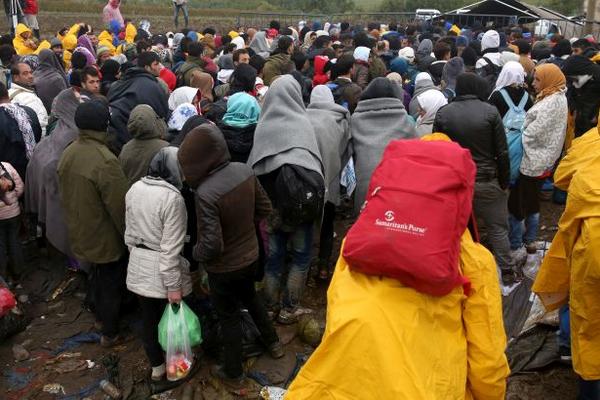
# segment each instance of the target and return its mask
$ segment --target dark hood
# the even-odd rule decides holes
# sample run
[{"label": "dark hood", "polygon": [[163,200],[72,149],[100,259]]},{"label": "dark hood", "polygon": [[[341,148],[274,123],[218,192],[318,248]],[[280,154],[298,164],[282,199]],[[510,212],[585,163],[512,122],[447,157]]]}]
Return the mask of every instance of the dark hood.
[{"label": "dark hood", "polygon": [[121,79],[115,82],[111,87],[109,95],[109,102],[120,97],[130,88],[134,81],[138,79],[151,81],[157,84],[157,78],[148,72],[144,69],[139,67],[134,67],[127,69],[125,73]]},{"label": "dark hood", "polygon": [[196,189],[207,177],[228,164],[230,160],[230,154],[224,136],[217,126],[210,124],[204,124],[195,128],[188,133],[180,147],[178,154],[178,158],[186,181],[189,186]]}]

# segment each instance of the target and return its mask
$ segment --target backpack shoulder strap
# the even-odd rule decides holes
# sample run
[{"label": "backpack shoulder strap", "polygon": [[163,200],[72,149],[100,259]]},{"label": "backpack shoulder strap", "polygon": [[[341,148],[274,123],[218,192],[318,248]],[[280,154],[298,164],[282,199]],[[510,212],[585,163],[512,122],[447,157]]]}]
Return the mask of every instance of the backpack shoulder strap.
[{"label": "backpack shoulder strap", "polygon": [[506,92],[505,88],[503,88],[499,90],[499,92],[502,96],[504,100],[509,107],[511,109],[515,109],[515,105],[507,91]]},{"label": "backpack shoulder strap", "polygon": [[519,111],[524,111],[525,107],[527,103],[528,98],[528,94],[526,90],[520,102],[517,107],[518,107]]}]

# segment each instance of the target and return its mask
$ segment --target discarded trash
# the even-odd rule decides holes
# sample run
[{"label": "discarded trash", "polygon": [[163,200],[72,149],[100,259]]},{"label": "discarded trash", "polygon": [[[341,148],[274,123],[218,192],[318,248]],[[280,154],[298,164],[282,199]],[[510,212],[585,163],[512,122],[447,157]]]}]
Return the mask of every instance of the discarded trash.
[{"label": "discarded trash", "polygon": [[266,386],[261,389],[260,394],[260,398],[264,400],[283,400],[284,397],[287,391],[284,389],[272,386]]},{"label": "discarded trash", "polygon": [[113,399],[120,399],[122,395],[120,390],[110,382],[107,380],[102,380],[99,385],[102,390]]},{"label": "discarded trash", "polygon": [[95,366],[95,362],[94,362],[90,360],[85,360],[87,365],[87,368],[90,369],[94,368]]},{"label": "discarded trash", "polygon": [[20,344],[14,344],[12,348],[13,356],[14,358],[17,362],[22,361],[29,359],[30,355],[28,351]]},{"label": "discarded trash", "polygon": [[323,324],[318,321],[313,315],[303,315],[299,318],[298,327],[298,335],[302,341],[314,347],[318,346],[321,341],[322,337],[324,333],[324,328]]},{"label": "discarded trash", "polygon": [[64,396],[66,394],[63,386],[57,383],[52,383],[54,384],[48,384],[44,385],[43,390],[45,392],[52,394],[61,394],[61,392]]},{"label": "discarded trash", "polygon": [[29,299],[28,295],[24,294],[18,296],[18,302],[21,303],[26,303],[30,300]]},{"label": "discarded trash", "polygon": [[9,311],[15,307],[16,303],[13,293],[9,289],[4,287],[0,287],[0,317],[2,317],[8,313]]},{"label": "discarded trash", "polygon": [[54,300],[63,293],[76,278],[75,276],[72,276],[62,281],[55,289],[49,297],[48,297],[46,301],[50,301]]},{"label": "discarded trash", "polygon": [[538,251],[535,253],[527,255],[527,259],[524,266],[522,270],[524,275],[531,279],[534,282],[541,263],[541,258],[538,253],[542,251]]},{"label": "discarded trash", "polygon": [[86,333],[80,333],[69,338],[65,339],[61,346],[53,353],[58,354],[63,352],[74,348],[84,343],[99,343],[101,337],[99,333],[95,332],[90,332]]}]

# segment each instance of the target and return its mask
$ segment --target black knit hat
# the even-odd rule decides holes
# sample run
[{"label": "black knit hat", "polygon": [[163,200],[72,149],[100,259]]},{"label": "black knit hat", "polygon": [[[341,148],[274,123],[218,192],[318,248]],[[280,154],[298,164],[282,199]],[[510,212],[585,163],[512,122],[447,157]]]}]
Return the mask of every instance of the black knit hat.
[{"label": "black knit hat", "polygon": [[108,106],[102,102],[97,100],[93,100],[91,101],[80,104],[77,108],[74,119],[77,127],[82,130],[106,131],[108,127],[110,119],[110,115]]}]

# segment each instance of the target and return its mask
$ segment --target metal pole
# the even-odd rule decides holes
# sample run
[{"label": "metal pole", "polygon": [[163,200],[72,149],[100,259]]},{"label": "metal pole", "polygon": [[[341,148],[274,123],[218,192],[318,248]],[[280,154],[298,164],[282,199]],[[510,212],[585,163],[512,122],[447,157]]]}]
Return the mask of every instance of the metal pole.
[{"label": "metal pole", "polygon": [[597,0],[587,0],[586,21],[584,32],[586,34],[590,34],[593,32],[593,28],[595,17],[595,13],[597,4]]}]

